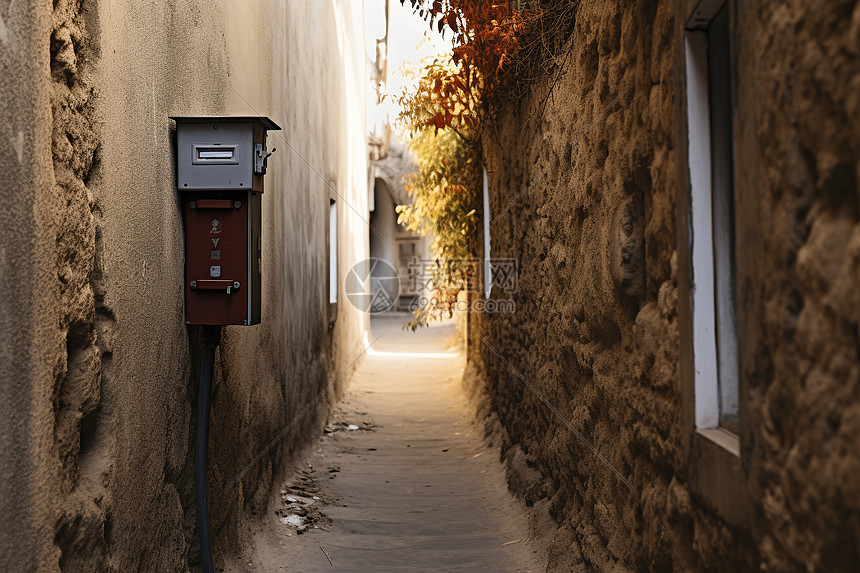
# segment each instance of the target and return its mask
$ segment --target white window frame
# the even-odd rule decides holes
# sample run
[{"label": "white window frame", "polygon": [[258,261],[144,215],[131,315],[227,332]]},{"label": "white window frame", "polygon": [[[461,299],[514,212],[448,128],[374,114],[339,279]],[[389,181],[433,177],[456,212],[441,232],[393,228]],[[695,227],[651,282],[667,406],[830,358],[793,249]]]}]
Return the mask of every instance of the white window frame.
[{"label": "white window frame", "polygon": [[329,261],[329,274],[330,278],[329,299],[330,303],[338,303],[338,233],[337,202],[335,199],[331,199],[329,210],[329,242],[330,246]]},{"label": "white window frame", "polygon": [[[678,42],[684,47],[683,67],[674,86],[682,96],[676,100],[676,112],[681,128],[676,134],[679,140],[678,156],[679,304],[681,392],[684,454],[687,462],[687,480],[692,493],[729,523],[742,529],[752,528],[755,518],[755,510],[742,461],[742,441],[746,431],[742,423],[739,436],[720,427],[719,347],[720,335],[717,323],[721,285],[714,283],[720,268],[721,249],[727,244],[719,236],[714,240],[714,222],[710,91],[706,28],[723,4],[729,4],[729,30],[733,30],[737,6],[734,0],[700,0],[689,14],[687,21],[679,20]],[[744,408],[744,379],[737,373],[739,414]],[[737,50],[731,38],[730,60]]]},{"label": "white window frame", "polygon": [[491,294],[493,278],[492,279],[490,230],[491,218],[488,185],[488,173],[485,165],[482,171],[483,232],[484,277],[485,299],[489,300]]},{"label": "white window frame", "polygon": [[[738,387],[737,340],[734,313],[734,297],[730,291],[734,286],[734,277],[716,269],[725,267],[731,242],[715,241],[714,236],[732,232],[724,216],[715,217],[713,182],[711,112],[707,33],[701,30],[688,28],[685,34],[686,91],[687,95],[688,157],[691,193],[690,202],[692,233],[692,276],[691,295],[693,311],[693,346],[695,373],[695,423],[697,432],[736,455],[740,455],[739,436],[721,426],[721,408],[726,407],[723,398],[728,395],[735,399],[729,408],[736,415],[738,408]],[[719,1],[702,1],[693,14],[692,23],[698,27],[707,25],[725,2]]]},{"label": "white window frame", "polygon": [[338,244],[338,208],[337,193],[334,181],[329,183],[329,197],[327,219],[327,236],[328,266],[327,270],[328,310],[328,320],[329,324],[333,324],[337,317],[337,309],[339,285],[338,280],[338,266],[339,262],[338,257],[339,253]]}]

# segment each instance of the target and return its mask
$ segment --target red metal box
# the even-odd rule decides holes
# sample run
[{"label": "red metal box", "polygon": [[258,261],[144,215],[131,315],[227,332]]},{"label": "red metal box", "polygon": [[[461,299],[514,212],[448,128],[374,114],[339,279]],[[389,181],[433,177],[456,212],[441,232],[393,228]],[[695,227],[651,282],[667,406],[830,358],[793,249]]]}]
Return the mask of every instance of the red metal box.
[{"label": "red metal box", "polygon": [[255,192],[212,192],[182,193],[185,228],[186,259],[185,266],[186,322],[190,324],[217,325],[237,324],[242,325],[258,324],[260,320],[260,272],[261,240],[260,236],[261,202],[260,194]]}]

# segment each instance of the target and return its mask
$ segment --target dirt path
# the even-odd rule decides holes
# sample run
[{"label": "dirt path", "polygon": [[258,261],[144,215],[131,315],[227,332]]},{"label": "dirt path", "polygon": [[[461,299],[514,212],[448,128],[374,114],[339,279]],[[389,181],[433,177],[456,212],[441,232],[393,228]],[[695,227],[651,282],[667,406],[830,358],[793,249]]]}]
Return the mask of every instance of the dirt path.
[{"label": "dirt path", "polygon": [[452,325],[435,326],[415,334],[401,332],[402,317],[373,320],[372,346],[355,373],[346,396],[304,467],[285,488],[278,514],[256,535],[253,555],[227,571],[373,571],[542,571],[528,540],[526,507],[509,496],[497,452],[486,449],[460,386],[463,367],[462,355],[448,345],[455,333]]}]

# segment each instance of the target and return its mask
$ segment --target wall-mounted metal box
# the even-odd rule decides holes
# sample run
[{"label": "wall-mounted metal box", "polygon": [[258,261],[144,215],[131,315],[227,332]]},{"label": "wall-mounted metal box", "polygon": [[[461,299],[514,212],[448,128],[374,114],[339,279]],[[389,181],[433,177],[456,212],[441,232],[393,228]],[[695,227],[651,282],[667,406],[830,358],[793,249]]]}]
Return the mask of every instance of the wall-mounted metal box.
[{"label": "wall-mounted metal box", "polygon": [[186,255],[185,267],[186,323],[191,324],[222,325],[232,324],[253,325],[261,322],[261,246],[261,198],[268,154],[266,147],[266,131],[281,129],[268,118],[248,117],[173,117],[177,125],[177,181],[183,207]]},{"label": "wall-mounted metal box", "polygon": [[269,154],[266,147],[266,130],[280,130],[278,126],[268,118],[244,116],[237,117],[193,116],[189,117],[171,117],[177,124],[177,188],[181,191],[210,190],[225,190],[229,189],[263,191],[263,178],[266,168],[266,161]]}]

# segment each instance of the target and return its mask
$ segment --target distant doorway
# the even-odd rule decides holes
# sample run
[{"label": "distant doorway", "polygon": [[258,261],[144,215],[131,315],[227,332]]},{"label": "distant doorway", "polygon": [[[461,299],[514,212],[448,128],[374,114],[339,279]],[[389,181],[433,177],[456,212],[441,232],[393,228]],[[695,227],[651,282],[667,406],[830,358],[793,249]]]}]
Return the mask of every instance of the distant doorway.
[{"label": "distant doorway", "polygon": [[421,241],[419,237],[398,237],[396,245],[398,254],[395,267],[400,281],[400,290],[398,302],[396,306],[398,311],[410,311],[416,308],[420,294],[420,281],[416,280],[413,271],[421,259],[420,246]]},{"label": "distant doorway", "polygon": [[[408,312],[414,308],[420,297],[421,284],[415,277],[416,266],[429,257],[428,240],[397,223],[396,206],[402,203],[404,199],[399,200],[388,182],[381,178],[376,178],[373,190],[373,198],[370,205],[370,228],[369,232],[370,256],[385,261],[395,269],[400,280],[399,293],[389,293],[396,299],[391,311]],[[371,285],[375,284],[371,275]]]}]

